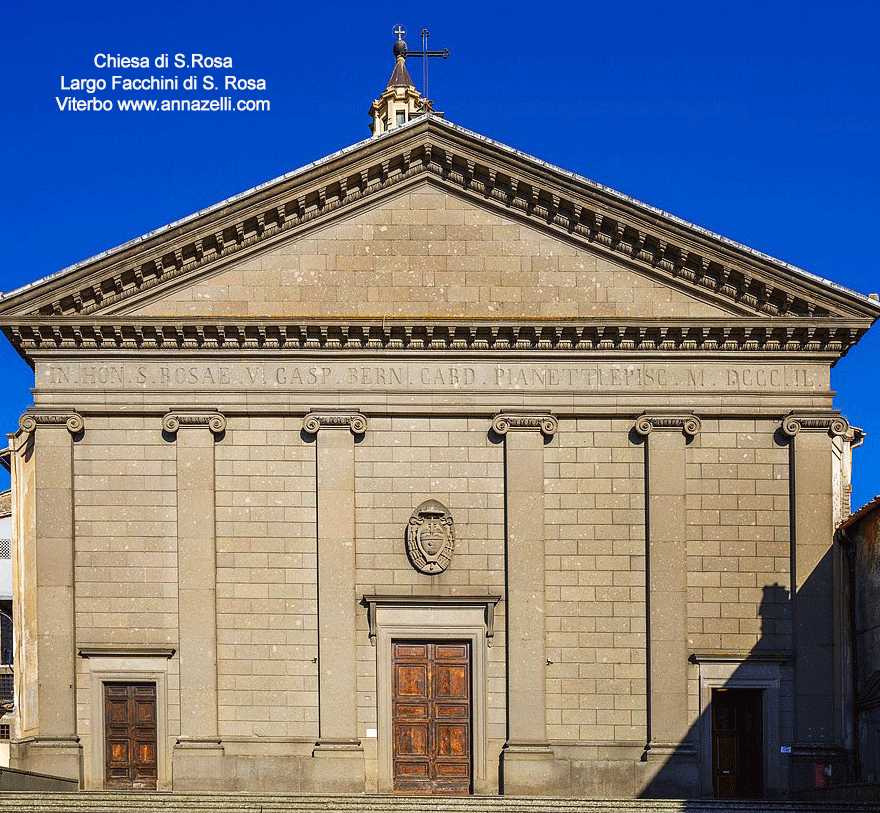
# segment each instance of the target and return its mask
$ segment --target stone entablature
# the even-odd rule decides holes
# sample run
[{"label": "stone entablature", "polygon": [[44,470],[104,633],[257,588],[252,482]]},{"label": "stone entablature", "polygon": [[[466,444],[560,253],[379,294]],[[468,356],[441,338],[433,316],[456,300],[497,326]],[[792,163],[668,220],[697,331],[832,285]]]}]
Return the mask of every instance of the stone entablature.
[{"label": "stone entablature", "polygon": [[63,357],[37,361],[35,371],[40,393],[139,391],[158,393],[175,391],[196,392],[219,386],[227,393],[243,390],[313,393],[373,391],[499,393],[508,392],[578,394],[619,393],[731,393],[828,394],[829,386],[828,366],[804,360],[787,364],[758,358],[753,361],[739,359],[672,361],[663,358],[630,360],[625,357],[602,362],[589,357],[532,360],[512,354],[508,357],[452,358],[359,357],[346,360],[325,356],[319,359],[254,356],[245,360],[219,360],[201,357],[131,360],[79,361]]}]

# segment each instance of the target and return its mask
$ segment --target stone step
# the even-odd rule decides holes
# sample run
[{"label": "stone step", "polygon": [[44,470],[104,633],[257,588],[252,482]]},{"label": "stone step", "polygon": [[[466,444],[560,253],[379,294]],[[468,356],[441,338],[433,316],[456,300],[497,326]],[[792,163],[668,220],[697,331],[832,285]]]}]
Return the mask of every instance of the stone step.
[{"label": "stone step", "polygon": [[503,797],[472,797],[380,795],[343,796],[314,795],[132,792],[84,791],[72,793],[0,793],[0,810],[21,813],[157,813],[206,813],[234,811],[242,813],[877,813],[877,805],[873,803],[779,802],[743,800],[616,800]]}]

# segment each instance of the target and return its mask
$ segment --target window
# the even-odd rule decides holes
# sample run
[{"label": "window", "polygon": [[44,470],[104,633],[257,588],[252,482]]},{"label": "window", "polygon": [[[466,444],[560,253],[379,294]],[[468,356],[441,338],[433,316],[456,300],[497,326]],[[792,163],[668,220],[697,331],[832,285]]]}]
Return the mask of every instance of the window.
[{"label": "window", "polygon": [[398,126],[402,125],[406,123],[406,111],[400,110],[396,112],[396,118],[395,125]]}]

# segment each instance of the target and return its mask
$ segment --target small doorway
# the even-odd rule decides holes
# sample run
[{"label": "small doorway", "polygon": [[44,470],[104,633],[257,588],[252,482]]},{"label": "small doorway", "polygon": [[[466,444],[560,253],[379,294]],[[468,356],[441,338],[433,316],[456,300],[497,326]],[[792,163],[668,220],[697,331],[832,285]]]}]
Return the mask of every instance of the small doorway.
[{"label": "small doorway", "polygon": [[764,782],[763,769],[763,689],[736,689],[714,688],[711,698],[713,779],[714,794],[716,798],[762,798]]},{"label": "small doorway", "polygon": [[156,683],[123,683],[109,682],[104,684],[105,756],[105,784],[106,788],[153,790],[157,789],[157,738]]},{"label": "small doorway", "polygon": [[471,673],[469,642],[412,642],[394,640],[392,644],[392,670],[393,788],[395,792],[446,794],[469,794],[472,788]]}]

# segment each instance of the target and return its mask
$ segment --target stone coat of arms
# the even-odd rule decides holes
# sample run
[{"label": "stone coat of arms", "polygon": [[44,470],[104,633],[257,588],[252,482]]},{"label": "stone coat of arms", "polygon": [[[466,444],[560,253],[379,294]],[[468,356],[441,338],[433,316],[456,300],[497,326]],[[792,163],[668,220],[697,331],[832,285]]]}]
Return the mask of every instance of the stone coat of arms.
[{"label": "stone coat of arms", "polygon": [[409,519],[406,530],[406,548],[410,561],[416,570],[431,575],[445,571],[450,563],[454,547],[454,534],[452,517],[446,507],[434,499],[429,499],[420,504]]}]

